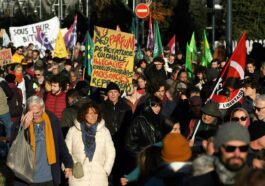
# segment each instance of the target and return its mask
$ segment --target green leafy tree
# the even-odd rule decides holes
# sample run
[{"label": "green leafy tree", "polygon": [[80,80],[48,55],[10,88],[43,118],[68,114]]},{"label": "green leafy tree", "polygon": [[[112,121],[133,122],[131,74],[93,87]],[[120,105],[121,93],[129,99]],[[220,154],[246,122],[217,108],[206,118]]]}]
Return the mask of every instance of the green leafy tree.
[{"label": "green leafy tree", "polygon": [[265,1],[263,0],[253,0],[249,1],[243,0],[245,1],[239,0],[232,0],[233,4],[232,5],[233,9],[232,26],[232,30],[233,38],[239,38],[243,31],[247,31],[247,37],[251,39],[264,39],[265,35],[265,25],[264,27],[265,19]]}]

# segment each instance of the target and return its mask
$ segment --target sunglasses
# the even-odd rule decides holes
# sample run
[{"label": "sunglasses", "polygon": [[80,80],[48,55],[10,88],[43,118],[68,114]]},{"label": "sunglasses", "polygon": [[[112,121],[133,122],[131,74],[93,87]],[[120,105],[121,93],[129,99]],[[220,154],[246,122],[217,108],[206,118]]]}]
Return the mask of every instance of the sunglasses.
[{"label": "sunglasses", "polygon": [[241,120],[242,121],[246,121],[247,117],[246,116],[242,116],[240,117],[232,117],[232,121],[237,121]]},{"label": "sunglasses", "polygon": [[260,110],[265,108],[265,107],[260,107],[262,108],[256,107],[254,107],[255,112],[257,110],[258,112],[262,111]]},{"label": "sunglasses", "polygon": [[35,74],[35,76],[40,76],[42,74]]},{"label": "sunglasses", "polygon": [[225,149],[225,151],[230,153],[233,152],[238,148],[240,151],[241,152],[247,152],[249,148],[249,146],[248,145],[238,146],[226,145],[221,146]]}]

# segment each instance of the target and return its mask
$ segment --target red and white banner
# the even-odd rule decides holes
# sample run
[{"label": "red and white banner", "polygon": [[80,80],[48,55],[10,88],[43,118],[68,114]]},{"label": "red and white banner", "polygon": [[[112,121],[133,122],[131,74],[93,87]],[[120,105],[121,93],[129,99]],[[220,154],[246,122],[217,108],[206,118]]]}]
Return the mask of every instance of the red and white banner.
[{"label": "red and white banner", "polygon": [[215,87],[209,99],[219,103],[219,108],[222,109],[226,109],[232,106],[239,101],[240,101],[243,96],[243,87],[242,89],[245,72],[244,74],[244,72],[246,60],[246,32],[244,32],[241,37],[236,49],[233,53],[231,57],[220,73]]}]

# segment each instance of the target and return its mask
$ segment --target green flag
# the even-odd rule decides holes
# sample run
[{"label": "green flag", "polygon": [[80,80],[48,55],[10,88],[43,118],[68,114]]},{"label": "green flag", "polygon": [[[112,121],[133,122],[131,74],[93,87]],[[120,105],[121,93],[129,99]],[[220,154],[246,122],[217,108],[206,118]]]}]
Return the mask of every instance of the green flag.
[{"label": "green flag", "polygon": [[136,33],[136,23],[134,15],[132,18],[131,29],[130,27],[131,33],[135,35]]},{"label": "green flag", "polygon": [[191,54],[191,60],[192,62],[195,61],[197,62],[198,57],[197,52],[197,50],[195,38],[195,33],[193,32],[190,42],[189,46]]},{"label": "green flag", "polygon": [[156,20],[155,25],[155,29],[154,44],[154,48],[153,57],[157,57],[161,55],[163,52],[163,47],[160,34],[158,22]]},{"label": "green flag", "polygon": [[188,74],[188,77],[190,81],[191,81],[193,77],[192,62],[192,54],[188,43],[187,42],[186,51],[186,57],[185,68]]},{"label": "green flag", "polygon": [[92,61],[94,46],[93,42],[89,33],[89,31],[87,31],[86,38],[85,53],[84,63],[84,67],[87,68],[87,73],[90,77],[92,73]]},{"label": "green flag", "polygon": [[212,59],[212,55],[209,45],[206,34],[205,30],[204,29],[203,41],[202,54],[201,65],[207,68],[211,62],[213,58]]},{"label": "green flag", "polygon": [[136,58],[138,61],[144,58],[144,56],[140,45],[138,45],[136,54]]}]

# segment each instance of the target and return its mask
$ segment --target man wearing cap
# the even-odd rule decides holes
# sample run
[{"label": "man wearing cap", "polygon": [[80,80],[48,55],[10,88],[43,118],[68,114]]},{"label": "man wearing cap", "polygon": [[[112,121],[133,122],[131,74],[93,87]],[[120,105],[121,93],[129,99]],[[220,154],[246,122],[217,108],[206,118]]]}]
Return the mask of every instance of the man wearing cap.
[{"label": "man wearing cap", "polygon": [[131,120],[132,115],[132,111],[131,108],[123,98],[120,98],[120,89],[118,85],[115,83],[111,82],[107,85],[106,92],[107,98],[100,106],[102,113],[102,118],[105,120],[106,126],[109,130],[111,134],[114,144],[116,152],[116,157],[113,169],[112,174],[114,177],[114,185],[116,185],[115,182],[119,183],[119,179],[125,171],[125,170],[122,169],[127,165],[128,165],[128,161],[126,164],[126,152],[124,148],[124,139],[126,132]]},{"label": "man wearing cap", "polygon": [[205,174],[198,176],[191,177],[187,182],[185,186],[190,186],[194,185],[199,186],[227,186],[235,184],[235,178],[237,174],[241,171],[246,168],[246,162],[249,148],[250,138],[248,130],[241,125],[235,122],[228,122],[220,126],[214,139],[214,147],[217,155],[214,159],[214,170]]},{"label": "man wearing cap", "polygon": [[205,133],[209,132],[214,131],[217,129],[219,120],[222,116],[221,112],[219,111],[219,107],[218,103],[212,101],[208,101],[201,109],[202,114],[201,119],[193,119],[190,121],[188,134],[187,139],[191,140],[191,144],[193,147],[193,153],[198,154],[202,153],[203,151],[201,142]]}]

